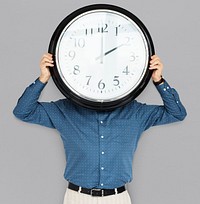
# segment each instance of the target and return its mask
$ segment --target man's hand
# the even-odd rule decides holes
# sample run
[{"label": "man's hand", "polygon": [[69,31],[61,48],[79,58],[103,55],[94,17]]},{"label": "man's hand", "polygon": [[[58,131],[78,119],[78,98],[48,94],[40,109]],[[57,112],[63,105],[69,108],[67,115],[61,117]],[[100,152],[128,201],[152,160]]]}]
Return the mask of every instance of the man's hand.
[{"label": "man's hand", "polygon": [[152,76],[152,80],[155,82],[157,82],[161,80],[162,76],[163,66],[162,62],[161,62],[159,57],[157,55],[153,55],[152,57],[151,55],[150,65],[149,69],[152,70],[153,70]]},{"label": "man's hand", "polygon": [[40,69],[41,73],[39,79],[42,83],[44,83],[48,82],[49,79],[51,75],[49,69],[49,67],[53,67],[54,66],[53,62],[53,58],[52,54],[48,53],[47,53],[43,55],[41,60],[40,63]]}]

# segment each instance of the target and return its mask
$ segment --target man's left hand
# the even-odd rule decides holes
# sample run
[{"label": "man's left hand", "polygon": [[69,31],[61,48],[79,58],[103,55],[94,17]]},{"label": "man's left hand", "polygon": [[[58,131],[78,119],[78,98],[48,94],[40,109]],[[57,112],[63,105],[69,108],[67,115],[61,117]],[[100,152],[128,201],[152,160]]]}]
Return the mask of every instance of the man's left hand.
[{"label": "man's left hand", "polygon": [[151,55],[150,65],[149,69],[152,70],[153,70],[152,76],[152,80],[155,82],[157,82],[161,80],[162,76],[163,66],[162,62],[161,62],[159,57],[157,55],[153,55],[152,57]]}]

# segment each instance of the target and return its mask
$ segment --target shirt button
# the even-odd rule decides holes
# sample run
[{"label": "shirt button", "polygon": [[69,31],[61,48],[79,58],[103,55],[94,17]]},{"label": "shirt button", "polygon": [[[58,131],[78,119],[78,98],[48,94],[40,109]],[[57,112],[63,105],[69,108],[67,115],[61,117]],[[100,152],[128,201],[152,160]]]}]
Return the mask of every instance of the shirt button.
[{"label": "shirt button", "polygon": [[101,124],[103,124],[103,121],[100,121]]},{"label": "shirt button", "polygon": [[169,87],[166,88],[169,89]]},{"label": "shirt button", "polygon": [[166,91],[166,88],[162,89],[165,91]]},{"label": "shirt button", "polygon": [[101,183],[101,187],[102,186],[105,184]]},{"label": "shirt button", "polygon": [[104,170],[104,167],[101,167],[101,170]]},{"label": "shirt button", "polygon": [[102,155],[104,155],[104,152],[102,150]]},{"label": "shirt button", "polygon": [[180,101],[176,101],[177,105],[179,102]]},{"label": "shirt button", "polygon": [[103,139],[104,137],[102,134],[101,138]]}]

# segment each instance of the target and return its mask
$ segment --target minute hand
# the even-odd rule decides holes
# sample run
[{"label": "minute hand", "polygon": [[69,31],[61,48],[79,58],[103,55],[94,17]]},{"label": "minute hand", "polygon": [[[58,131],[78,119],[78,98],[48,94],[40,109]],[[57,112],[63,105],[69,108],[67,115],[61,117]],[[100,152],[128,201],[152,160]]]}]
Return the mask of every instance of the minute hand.
[{"label": "minute hand", "polygon": [[121,44],[114,48],[104,53],[96,58],[96,60],[97,60],[103,57],[104,56],[105,56],[109,54],[119,48],[127,44],[124,43],[122,44]]}]

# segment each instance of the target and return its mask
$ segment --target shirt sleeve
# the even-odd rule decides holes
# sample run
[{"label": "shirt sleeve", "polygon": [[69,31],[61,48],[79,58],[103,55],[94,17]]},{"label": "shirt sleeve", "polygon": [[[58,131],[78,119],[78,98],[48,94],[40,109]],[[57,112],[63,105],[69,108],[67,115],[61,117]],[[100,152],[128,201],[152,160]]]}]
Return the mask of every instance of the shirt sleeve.
[{"label": "shirt sleeve", "polygon": [[171,88],[169,84],[165,81],[163,84],[156,86],[157,89],[163,101],[163,105],[150,105],[142,104],[139,109],[138,114],[142,122],[142,126],[145,130],[152,126],[161,125],[175,122],[185,120],[183,119],[187,116],[186,110],[180,100],[179,96],[177,92],[174,88]]},{"label": "shirt sleeve", "polygon": [[48,127],[53,128],[55,128],[45,108],[45,105],[49,106],[52,104],[50,103],[42,103],[38,102],[39,97],[46,84],[43,83],[38,79],[28,87],[26,89],[22,95],[19,99],[16,106],[13,111],[13,114],[19,119],[26,122],[38,124]]}]

